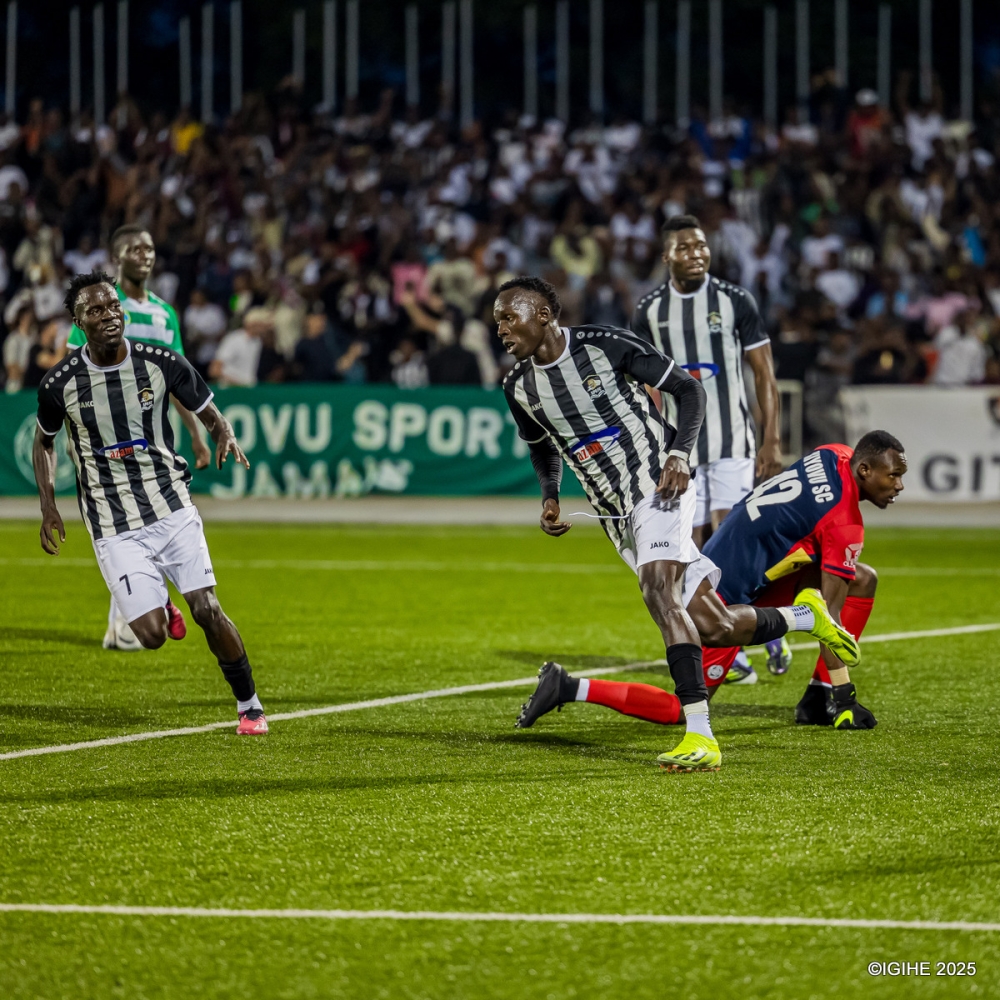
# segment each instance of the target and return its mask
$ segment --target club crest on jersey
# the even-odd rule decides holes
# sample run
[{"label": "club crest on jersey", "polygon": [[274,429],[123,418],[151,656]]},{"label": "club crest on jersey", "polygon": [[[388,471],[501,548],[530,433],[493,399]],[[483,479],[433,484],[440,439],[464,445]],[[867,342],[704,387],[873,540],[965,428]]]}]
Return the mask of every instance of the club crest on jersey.
[{"label": "club crest on jersey", "polygon": [[145,412],[152,410],[154,403],[154,394],[151,388],[145,387],[137,393],[141,411]]},{"label": "club crest on jersey", "polygon": [[722,330],[722,319],[719,312],[715,311],[708,313],[707,320],[710,334],[721,334]]},{"label": "club crest on jersey", "polygon": [[618,440],[621,432],[619,427],[608,427],[584,438],[572,445],[570,450],[573,456],[577,461],[584,462],[592,459],[597,455],[604,452]]},{"label": "club crest on jersey", "polygon": [[586,378],[583,382],[584,387],[587,391],[591,399],[595,400],[606,395],[606,391],[599,377],[595,375]]}]

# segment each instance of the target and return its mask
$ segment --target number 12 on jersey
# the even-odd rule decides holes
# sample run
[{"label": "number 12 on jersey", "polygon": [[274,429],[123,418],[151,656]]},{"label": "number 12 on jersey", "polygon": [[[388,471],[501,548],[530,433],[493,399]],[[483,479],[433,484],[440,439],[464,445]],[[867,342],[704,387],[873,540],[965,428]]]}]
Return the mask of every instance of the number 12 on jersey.
[{"label": "number 12 on jersey", "polygon": [[[788,503],[802,495],[803,485],[797,470],[793,468],[776,475],[758,486],[746,498],[746,508],[751,521],[757,521],[761,516],[761,508],[765,506]],[[833,493],[829,485],[824,484],[812,487],[815,503],[827,503],[834,499]]]}]

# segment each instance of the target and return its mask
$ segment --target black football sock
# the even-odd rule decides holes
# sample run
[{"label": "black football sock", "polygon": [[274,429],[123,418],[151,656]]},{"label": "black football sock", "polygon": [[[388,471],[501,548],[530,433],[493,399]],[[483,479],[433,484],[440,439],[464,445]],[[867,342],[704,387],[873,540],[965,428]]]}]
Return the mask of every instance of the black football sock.
[{"label": "black football sock", "polygon": [[710,738],[714,738],[709,721],[707,688],[704,677],[701,646],[688,643],[679,643],[667,647],[667,658],[669,670],[675,686],[675,694],[680,702],[687,722],[687,730]]},{"label": "black football sock", "polygon": [[247,702],[253,699],[256,692],[251,669],[246,652],[238,660],[231,662],[225,662],[219,659],[219,665],[225,678],[229,684],[238,702]]},{"label": "black football sock", "polygon": [[566,673],[560,680],[560,684],[559,697],[561,702],[566,703],[571,702],[576,700],[580,685],[580,679],[573,677]]},{"label": "black football sock", "polygon": [[756,629],[749,645],[760,645],[786,635],[789,629],[788,622],[780,609],[776,608],[764,607],[766,608],[754,608],[757,619]]}]

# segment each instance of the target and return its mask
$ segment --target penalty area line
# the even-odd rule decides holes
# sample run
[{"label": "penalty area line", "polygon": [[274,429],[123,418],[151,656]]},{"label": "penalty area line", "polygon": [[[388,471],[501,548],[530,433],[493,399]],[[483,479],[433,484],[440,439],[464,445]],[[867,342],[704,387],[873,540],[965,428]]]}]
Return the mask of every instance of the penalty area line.
[{"label": "penalty area line", "polygon": [[654,925],[711,925],[764,926],[864,929],[889,929],[939,931],[1000,932],[1000,923],[957,921],[942,921],[742,915],[523,913],[489,912],[316,909],[252,909],[102,905],[0,903],[0,912],[14,912],[175,918],[272,919],[343,921],[360,921],[365,920],[491,923]]},{"label": "penalty area line", "polygon": [[[268,722],[279,722],[390,706],[425,700],[530,686],[537,682],[537,675],[525,678],[458,686],[280,713],[268,714]],[[0,753],[0,761],[126,744],[170,737],[186,736],[233,728],[236,724],[232,719],[195,726],[143,732],[66,744],[60,744]],[[916,631],[879,634],[861,638],[864,644],[979,633],[1000,630],[1000,622]],[[639,671],[665,665],[666,661],[661,659],[573,672],[575,676],[588,677]],[[791,644],[792,651],[815,650],[816,642]]]}]

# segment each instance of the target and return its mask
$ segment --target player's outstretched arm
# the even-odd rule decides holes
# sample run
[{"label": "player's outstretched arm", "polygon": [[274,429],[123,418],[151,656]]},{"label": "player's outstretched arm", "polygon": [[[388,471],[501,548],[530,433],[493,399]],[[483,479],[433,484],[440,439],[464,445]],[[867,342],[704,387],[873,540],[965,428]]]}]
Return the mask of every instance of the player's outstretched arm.
[{"label": "player's outstretched arm", "polygon": [[658,388],[676,398],[678,413],[676,434],[662,472],[658,488],[659,494],[666,500],[676,499],[687,490],[690,482],[689,455],[694,448],[704,419],[706,403],[706,393],[700,382],[673,364]]},{"label": "player's outstretched arm", "polygon": [[192,411],[183,406],[175,396],[171,396],[171,400],[190,436],[195,457],[195,469],[202,469],[207,468],[212,458],[211,449],[205,444],[198,421]]},{"label": "player's outstretched arm", "polygon": [[238,443],[231,424],[221,413],[214,403],[209,402],[197,415],[216,444],[216,466],[220,470],[228,454],[232,454],[236,462],[242,465],[249,470],[250,464]]},{"label": "player's outstretched arm", "polygon": [[780,397],[777,388],[771,347],[768,342],[744,353],[753,372],[756,395],[763,419],[762,444],[757,453],[755,475],[759,483],[781,472],[783,467],[780,433]]},{"label": "player's outstretched arm", "polygon": [[547,534],[554,536],[565,534],[571,527],[571,523],[559,521],[560,510],[558,498],[562,472],[562,457],[549,438],[545,437],[538,441],[529,443],[529,455],[541,489],[543,508],[540,520],[540,527]]},{"label": "player's outstretched arm", "polygon": [[40,532],[41,545],[46,554],[59,555],[59,541],[65,542],[66,535],[64,525],[56,504],[55,495],[56,455],[54,445],[55,435],[45,434],[40,427],[36,427],[32,456],[35,477],[39,495],[42,517]]}]

